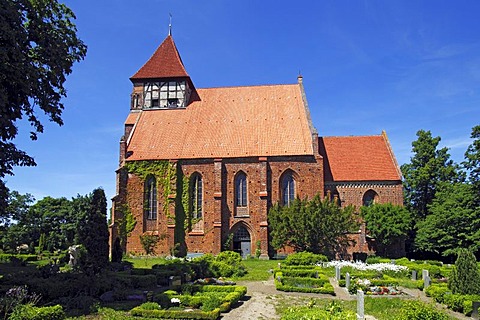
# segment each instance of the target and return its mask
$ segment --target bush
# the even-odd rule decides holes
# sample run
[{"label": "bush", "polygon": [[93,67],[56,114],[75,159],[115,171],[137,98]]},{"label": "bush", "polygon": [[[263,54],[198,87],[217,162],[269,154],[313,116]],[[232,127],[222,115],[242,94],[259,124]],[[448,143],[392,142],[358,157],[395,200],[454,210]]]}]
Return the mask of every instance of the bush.
[{"label": "bush", "polygon": [[480,294],[480,273],[477,264],[476,259],[472,252],[466,249],[460,249],[458,255],[455,265],[449,279],[448,284],[453,293],[464,294]]},{"label": "bush", "polygon": [[216,256],[215,259],[217,261],[223,262],[228,264],[232,264],[232,265],[241,263],[242,259],[240,254],[236,252],[232,251],[223,251]]},{"label": "bush", "polygon": [[326,256],[320,254],[316,254],[309,252],[299,252],[287,256],[285,260],[285,264],[288,265],[316,265],[317,263],[324,262],[328,262],[328,260]]},{"label": "bush", "polygon": [[425,289],[425,293],[428,297],[432,297],[435,301],[439,303],[443,303],[444,301],[444,295],[451,290],[445,285],[441,285],[433,284],[427,288]]},{"label": "bush", "polygon": [[58,305],[47,307],[36,307],[30,304],[26,304],[24,305],[20,305],[16,307],[8,319],[13,320],[62,320],[66,317],[62,307]]},{"label": "bush", "polygon": [[429,320],[427,319],[436,320],[449,320],[450,318],[448,315],[438,310],[432,305],[428,305],[424,303],[417,301],[409,301],[404,304],[404,307],[400,311],[400,315],[396,320]]},{"label": "bush", "polygon": [[299,319],[324,320],[356,320],[357,318],[356,314],[352,311],[346,311],[342,310],[341,306],[334,302],[332,302],[323,309],[317,308],[313,308],[313,306],[299,307],[294,307],[288,308],[282,316],[281,320],[295,320]]},{"label": "bush", "polygon": [[450,309],[456,312],[463,312],[463,305],[465,300],[465,296],[457,294],[445,294],[443,297],[443,303]]},{"label": "bush", "polygon": [[282,273],[278,272],[275,276],[275,281],[276,289],[281,291],[290,292],[300,292],[315,293],[328,294],[335,295],[334,289],[328,280],[312,278],[303,278],[287,277],[283,277]]}]

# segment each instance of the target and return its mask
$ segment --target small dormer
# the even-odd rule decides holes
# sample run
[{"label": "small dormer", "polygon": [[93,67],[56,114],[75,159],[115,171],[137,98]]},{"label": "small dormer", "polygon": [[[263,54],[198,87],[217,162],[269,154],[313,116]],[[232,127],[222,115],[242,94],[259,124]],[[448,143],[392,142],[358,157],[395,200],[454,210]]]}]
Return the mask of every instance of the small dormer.
[{"label": "small dormer", "polygon": [[152,56],[130,79],[134,86],[131,98],[131,110],[168,109],[186,108],[197,93],[190,78],[186,71],[171,35],[168,35]]}]

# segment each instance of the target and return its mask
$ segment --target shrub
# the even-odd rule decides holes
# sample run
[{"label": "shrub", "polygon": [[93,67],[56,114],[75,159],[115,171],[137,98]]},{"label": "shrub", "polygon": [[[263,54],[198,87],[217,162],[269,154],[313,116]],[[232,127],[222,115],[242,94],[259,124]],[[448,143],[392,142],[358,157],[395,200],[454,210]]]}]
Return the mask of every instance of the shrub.
[{"label": "shrub", "polygon": [[287,256],[285,260],[285,264],[288,265],[314,265],[321,262],[328,262],[328,260],[326,256],[320,254],[316,254],[309,252],[299,252]]},{"label": "shrub", "polygon": [[215,294],[206,294],[201,296],[203,301],[201,308],[202,311],[211,311],[219,307],[222,303],[221,299]]},{"label": "shrub", "polygon": [[476,294],[480,293],[480,275],[477,264],[476,259],[472,252],[466,249],[460,249],[458,255],[455,265],[449,279],[448,284],[453,293],[464,294]]},{"label": "shrub", "polygon": [[445,285],[439,285],[433,284],[431,285],[425,289],[425,293],[428,297],[432,297],[436,302],[443,303],[444,297],[445,294],[451,290]]},{"label": "shrub", "polygon": [[441,320],[448,320],[450,319],[448,315],[438,310],[432,305],[428,305],[424,303],[417,301],[407,301],[404,305],[400,311],[400,315],[396,320],[424,320],[428,319]]},{"label": "shrub", "polygon": [[456,312],[463,312],[463,305],[465,300],[465,296],[457,294],[445,294],[443,297],[443,303],[450,309]]},{"label": "shrub", "polygon": [[16,307],[8,319],[13,320],[61,320],[65,319],[65,314],[62,307],[58,305],[47,307],[36,307],[30,304],[26,304],[24,305],[20,305]]},{"label": "shrub", "polygon": [[145,302],[138,307],[145,310],[160,310],[159,304],[155,302]]},{"label": "shrub", "polygon": [[241,263],[242,259],[240,254],[236,252],[232,251],[224,251],[220,253],[215,257],[216,262],[217,261],[224,262],[228,264],[236,264]]}]

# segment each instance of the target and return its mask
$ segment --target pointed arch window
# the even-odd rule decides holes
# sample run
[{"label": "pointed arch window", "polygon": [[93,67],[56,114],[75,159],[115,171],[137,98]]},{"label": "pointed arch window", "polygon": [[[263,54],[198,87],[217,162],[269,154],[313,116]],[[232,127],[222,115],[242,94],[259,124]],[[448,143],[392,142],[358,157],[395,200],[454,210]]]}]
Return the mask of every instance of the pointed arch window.
[{"label": "pointed arch window", "polygon": [[146,179],[144,189],[144,215],[147,220],[157,220],[157,192],[156,181],[155,177],[151,175]]},{"label": "pointed arch window", "polygon": [[241,172],[236,176],[235,183],[236,193],[235,191],[236,197],[236,206],[239,207],[247,207],[247,178],[245,173]]},{"label": "pointed arch window", "polygon": [[292,172],[287,172],[282,176],[281,183],[281,189],[282,203],[284,206],[288,206],[292,203],[295,198],[296,194],[295,193],[295,180]]},{"label": "pointed arch window", "polygon": [[248,216],[248,206],[247,183],[247,175],[243,172],[239,172],[235,178],[235,216]]},{"label": "pointed arch window", "polygon": [[191,214],[192,218],[197,219],[198,219],[202,218],[203,206],[203,183],[201,175],[197,174],[195,174],[192,179],[191,192]]}]

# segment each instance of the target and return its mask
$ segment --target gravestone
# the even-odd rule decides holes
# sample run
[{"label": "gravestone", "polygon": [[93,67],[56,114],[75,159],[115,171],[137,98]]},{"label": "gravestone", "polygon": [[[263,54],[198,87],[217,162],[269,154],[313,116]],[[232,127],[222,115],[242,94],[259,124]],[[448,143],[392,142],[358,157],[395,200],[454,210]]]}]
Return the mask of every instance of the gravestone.
[{"label": "gravestone", "polygon": [[431,280],[429,276],[427,274],[424,278],[424,290],[428,288],[430,286]]},{"label": "gravestone", "polygon": [[413,269],[412,274],[411,280],[417,281],[415,280],[417,280],[417,272],[418,271],[414,270]]},{"label": "gravestone", "polygon": [[357,290],[357,320],[363,320],[365,319],[364,312],[364,292],[361,290]]},{"label": "gravestone", "polygon": [[422,279],[425,279],[428,275],[429,277],[429,271],[424,269],[423,271],[422,269]]},{"label": "gravestone", "polygon": [[480,302],[476,301],[473,301],[472,304],[472,309],[473,307],[471,317],[474,319],[479,319],[479,315],[478,310],[480,307]]},{"label": "gravestone", "polygon": [[335,268],[335,277],[338,282],[341,278],[341,275],[340,268],[341,267],[337,266]]},{"label": "gravestone", "polygon": [[346,276],[346,286],[345,286],[347,290],[349,290],[350,284],[350,275],[347,271]]}]

